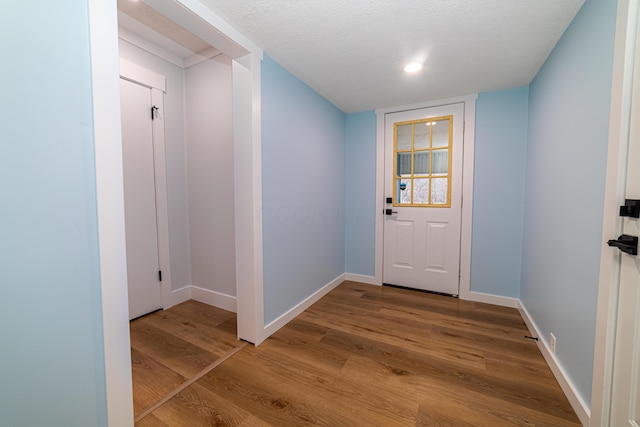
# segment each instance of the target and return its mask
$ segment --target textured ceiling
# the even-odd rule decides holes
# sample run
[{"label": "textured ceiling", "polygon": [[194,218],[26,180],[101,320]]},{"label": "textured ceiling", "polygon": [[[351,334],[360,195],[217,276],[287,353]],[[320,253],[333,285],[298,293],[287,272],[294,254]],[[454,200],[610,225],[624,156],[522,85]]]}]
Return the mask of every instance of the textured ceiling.
[{"label": "textured ceiling", "polygon": [[[347,113],[518,86],[529,84],[585,0],[200,0],[265,51],[271,57]],[[403,66],[413,59],[424,60],[425,68],[416,74],[403,73]]]},{"label": "textured ceiling", "polygon": [[[585,0],[199,0],[260,47],[271,57],[346,112],[356,112],[519,86],[529,84]],[[140,1],[118,0],[120,26],[184,59],[210,46]],[[403,73],[403,66],[413,60],[424,61],[424,70],[414,74]]]}]

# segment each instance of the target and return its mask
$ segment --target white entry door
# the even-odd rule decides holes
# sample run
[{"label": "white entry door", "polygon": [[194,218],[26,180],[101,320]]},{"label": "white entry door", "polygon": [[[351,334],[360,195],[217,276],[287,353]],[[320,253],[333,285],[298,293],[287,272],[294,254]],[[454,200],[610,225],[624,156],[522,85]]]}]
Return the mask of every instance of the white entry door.
[{"label": "white entry door", "polygon": [[[640,426],[640,258],[636,255],[629,254],[622,252],[621,256],[618,313],[615,347],[613,387],[611,401],[611,426]],[[640,40],[640,32],[637,38],[635,60],[628,154],[627,164],[626,199],[640,200]],[[640,237],[640,219],[628,217],[623,219],[623,234],[629,236]]]},{"label": "white entry door", "polygon": [[156,193],[152,115],[152,89],[120,78],[121,92],[123,162],[125,208],[125,218],[129,307],[130,320],[161,308],[161,284],[158,249],[158,238],[156,208]]},{"label": "white entry door", "polygon": [[385,119],[385,199],[383,283],[456,295],[459,293],[463,140],[464,126],[464,103],[386,114]]}]

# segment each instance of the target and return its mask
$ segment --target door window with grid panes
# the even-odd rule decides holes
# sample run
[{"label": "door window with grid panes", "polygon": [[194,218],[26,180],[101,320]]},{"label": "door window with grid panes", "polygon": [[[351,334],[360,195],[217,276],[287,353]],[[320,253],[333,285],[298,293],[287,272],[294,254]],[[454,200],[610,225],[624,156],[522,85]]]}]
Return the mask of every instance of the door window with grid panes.
[{"label": "door window with grid panes", "polygon": [[445,116],[394,124],[394,156],[396,160],[394,166],[394,206],[439,207],[450,207],[452,127],[453,116]]}]

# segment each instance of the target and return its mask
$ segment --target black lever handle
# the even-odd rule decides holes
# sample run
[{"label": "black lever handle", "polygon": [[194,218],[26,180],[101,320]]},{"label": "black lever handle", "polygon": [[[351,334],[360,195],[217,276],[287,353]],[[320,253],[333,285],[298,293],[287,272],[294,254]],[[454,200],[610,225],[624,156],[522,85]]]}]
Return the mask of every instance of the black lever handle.
[{"label": "black lever handle", "polygon": [[616,247],[622,251],[631,255],[637,255],[638,251],[638,237],[623,234],[619,236],[617,240],[610,240],[606,243],[611,247]]},{"label": "black lever handle", "polygon": [[385,214],[387,215],[391,215],[397,213],[397,211],[393,211],[392,209],[385,209]]}]

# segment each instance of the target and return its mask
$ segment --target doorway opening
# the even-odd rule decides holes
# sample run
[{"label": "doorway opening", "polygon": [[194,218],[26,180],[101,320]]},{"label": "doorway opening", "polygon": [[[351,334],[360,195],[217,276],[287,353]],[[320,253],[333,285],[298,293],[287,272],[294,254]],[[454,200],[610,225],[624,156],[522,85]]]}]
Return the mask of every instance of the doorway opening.
[{"label": "doorway opening", "polygon": [[464,103],[385,114],[385,205],[383,282],[408,287],[454,295],[459,295],[460,265],[460,244],[463,142],[463,129]]},{"label": "doorway opening", "polygon": [[[233,153],[233,83],[231,58],[175,24],[166,25],[166,18],[142,2],[121,1],[118,13],[121,79],[128,81],[121,84],[125,187],[125,215],[127,222],[136,220],[143,195],[141,191],[130,197],[128,193],[146,181],[151,205],[154,188],[154,166],[157,213],[147,209],[146,215],[133,226],[126,223],[130,305],[148,307],[148,312],[159,306],[130,298],[153,299],[157,291],[130,292],[144,285],[148,289],[163,282],[160,308],[168,308],[190,298],[236,313],[235,210]],[[149,247],[149,256],[140,256],[144,245],[136,235],[143,227],[152,228],[157,216],[158,250],[161,267],[153,268],[151,260],[154,249]],[[158,76],[146,83],[130,76],[130,68]],[[142,259],[150,259],[145,274],[136,275],[138,262]],[[160,89],[151,88],[152,94],[157,92],[156,99],[147,96],[145,90],[155,81],[162,81]],[[148,26],[162,21],[166,37]],[[144,275],[150,283],[142,285],[136,278]],[[136,120],[130,120],[128,115],[136,114],[134,105],[139,105]],[[150,147],[145,152],[135,149],[143,145]],[[137,86],[139,93],[136,98],[132,93]],[[149,229],[147,242],[154,237]],[[145,314],[137,309],[135,317]],[[157,108],[164,100],[164,108]]]},{"label": "doorway opening", "polygon": [[[375,283],[394,282],[386,279],[383,273],[386,260],[384,236],[388,210],[392,217],[402,199],[398,199],[394,206],[393,187],[390,183],[388,196],[385,191],[385,182],[391,179],[391,172],[386,179],[385,174],[395,162],[388,162],[390,166],[385,166],[385,158],[393,156],[393,144],[390,144],[391,154],[387,157],[385,143],[389,129],[386,118],[390,117],[391,137],[393,139],[394,117],[410,115],[422,109],[447,108],[457,104],[462,106],[462,112],[457,113],[460,117],[457,122],[462,121],[461,138],[462,144],[459,161],[462,173],[459,179],[461,185],[459,207],[461,214],[459,221],[459,238],[460,245],[458,250],[459,262],[458,277],[453,276],[454,288],[457,281],[460,298],[482,302],[495,303],[490,296],[470,291],[471,250],[471,237],[473,194],[473,176],[476,94],[471,96],[459,97],[376,110],[377,119],[376,182],[376,210],[378,217],[375,234]],[[434,149],[431,132],[430,132],[429,149],[419,149],[417,153],[413,147],[414,167],[416,154],[421,158]],[[406,177],[399,177],[397,192],[408,191],[405,186],[401,186]],[[419,179],[432,178],[434,165],[432,160],[428,175],[420,175]],[[398,154],[396,149],[396,156],[407,156],[403,150]],[[450,290],[445,290],[445,294],[456,294]],[[418,120],[411,115],[407,120]],[[412,139],[416,130],[412,130]],[[413,171],[411,177],[415,179]]]},{"label": "doorway opening", "polygon": [[[100,261],[101,299],[106,390],[107,414],[110,423],[117,425],[130,425],[132,420],[131,366],[126,278],[124,200],[122,174],[122,164],[118,70],[118,42],[116,1],[89,0],[89,12],[94,136]],[[242,259],[244,265],[236,271],[236,302],[238,314],[237,331],[240,338],[256,344],[265,339],[263,313],[262,266],[262,226],[258,219],[261,205],[260,106],[260,68],[263,54],[261,50],[200,2],[189,0],[166,1],[162,0],[144,0],[147,4],[200,37],[232,58],[233,80],[234,178],[236,217],[236,259]]]},{"label": "doorway opening", "polygon": [[[118,1],[122,131],[129,310],[131,332],[134,415],[138,418],[155,395],[150,390],[171,389],[176,382],[189,380],[193,372],[203,367],[190,362],[195,351],[202,360],[215,360],[220,347],[214,333],[218,316],[207,315],[205,311],[189,321],[189,333],[173,313],[145,315],[194,300],[230,312],[225,325],[233,321],[233,333],[236,337],[236,281],[234,193],[233,176],[233,78],[231,58],[142,2]],[[186,311],[194,312],[198,306],[192,304]],[[210,335],[209,341],[195,338]],[[177,358],[185,360],[179,363],[170,363]],[[156,341],[166,344],[157,348]]]}]

